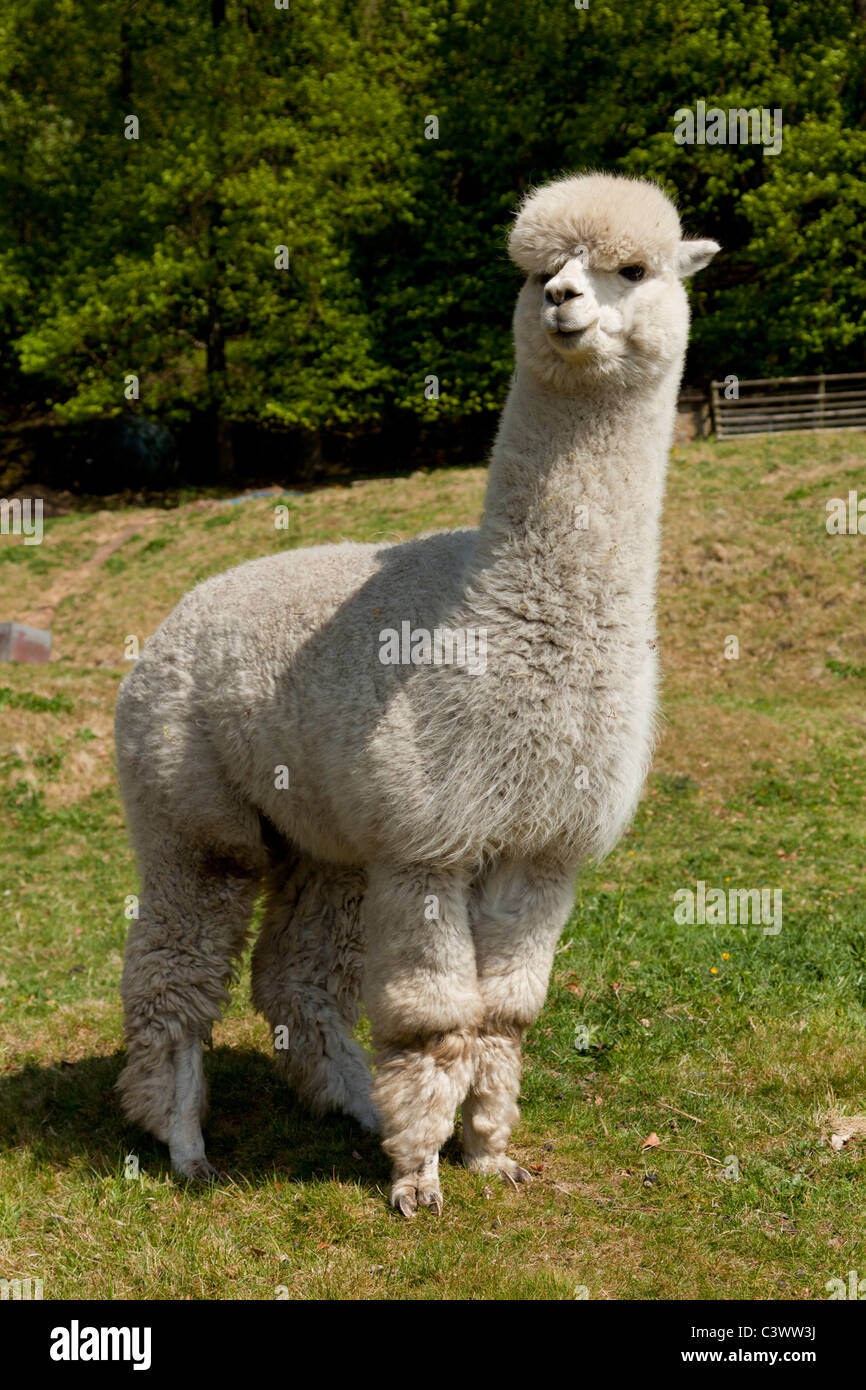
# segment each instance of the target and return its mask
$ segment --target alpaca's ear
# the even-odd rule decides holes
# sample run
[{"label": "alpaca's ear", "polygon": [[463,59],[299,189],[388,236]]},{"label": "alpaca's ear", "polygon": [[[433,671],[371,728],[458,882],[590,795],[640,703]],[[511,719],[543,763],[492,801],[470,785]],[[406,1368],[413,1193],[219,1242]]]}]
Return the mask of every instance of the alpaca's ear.
[{"label": "alpaca's ear", "polygon": [[675,265],[679,278],[686,278],[704,268],[721,248],[718,243],[710,239],[682,240],[677,249]]}]

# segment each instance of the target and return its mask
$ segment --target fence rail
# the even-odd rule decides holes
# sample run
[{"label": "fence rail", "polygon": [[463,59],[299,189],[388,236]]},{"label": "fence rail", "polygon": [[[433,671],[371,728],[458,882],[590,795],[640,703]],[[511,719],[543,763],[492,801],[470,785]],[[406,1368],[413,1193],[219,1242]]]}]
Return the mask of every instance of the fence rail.
[{"label": "fence rail", "polygon": [[711,382],[711,400],[713,424],[718,439],[777,432],[824,430],[866,430],[866,372],[816,376],[742,380],[737,383],[737,398],[725,396],[726,382]]}]

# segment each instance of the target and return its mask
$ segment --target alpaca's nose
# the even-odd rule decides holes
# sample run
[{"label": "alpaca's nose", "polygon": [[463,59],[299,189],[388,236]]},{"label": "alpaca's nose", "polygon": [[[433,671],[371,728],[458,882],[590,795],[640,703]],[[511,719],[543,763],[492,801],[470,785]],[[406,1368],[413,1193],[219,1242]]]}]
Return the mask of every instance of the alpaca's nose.
[{"label": "alpaca's nose", "polygon": [[575,281],[567,277],[558,276],[545,287],[545,302],[552,305],[559,306],[566,301],[582,297],[583,292]]}]

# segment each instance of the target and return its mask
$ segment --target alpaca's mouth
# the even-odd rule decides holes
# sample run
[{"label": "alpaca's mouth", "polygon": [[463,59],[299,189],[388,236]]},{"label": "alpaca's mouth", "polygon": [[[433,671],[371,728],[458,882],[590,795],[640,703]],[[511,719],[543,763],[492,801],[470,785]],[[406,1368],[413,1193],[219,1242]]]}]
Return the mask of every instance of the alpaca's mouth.
[{"label": "alpaca's mouth", "polygon": [[582,326],[576,327],[563,326],[559,325],[549,331],[554,339],[564,342],[577,342],[589,333],[593,329],[598,325],[598,319]]}]

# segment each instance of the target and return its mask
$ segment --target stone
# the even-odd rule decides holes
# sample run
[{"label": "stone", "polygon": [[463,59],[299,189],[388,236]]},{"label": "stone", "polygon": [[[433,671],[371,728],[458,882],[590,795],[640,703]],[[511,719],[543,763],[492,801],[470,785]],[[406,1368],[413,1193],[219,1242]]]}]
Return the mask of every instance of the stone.
[{"label": "stone", "polygon": [[51,644],[51,631],[36,628],[16,622],[0,622],[0,662],[46,663],[50,660]]}]

